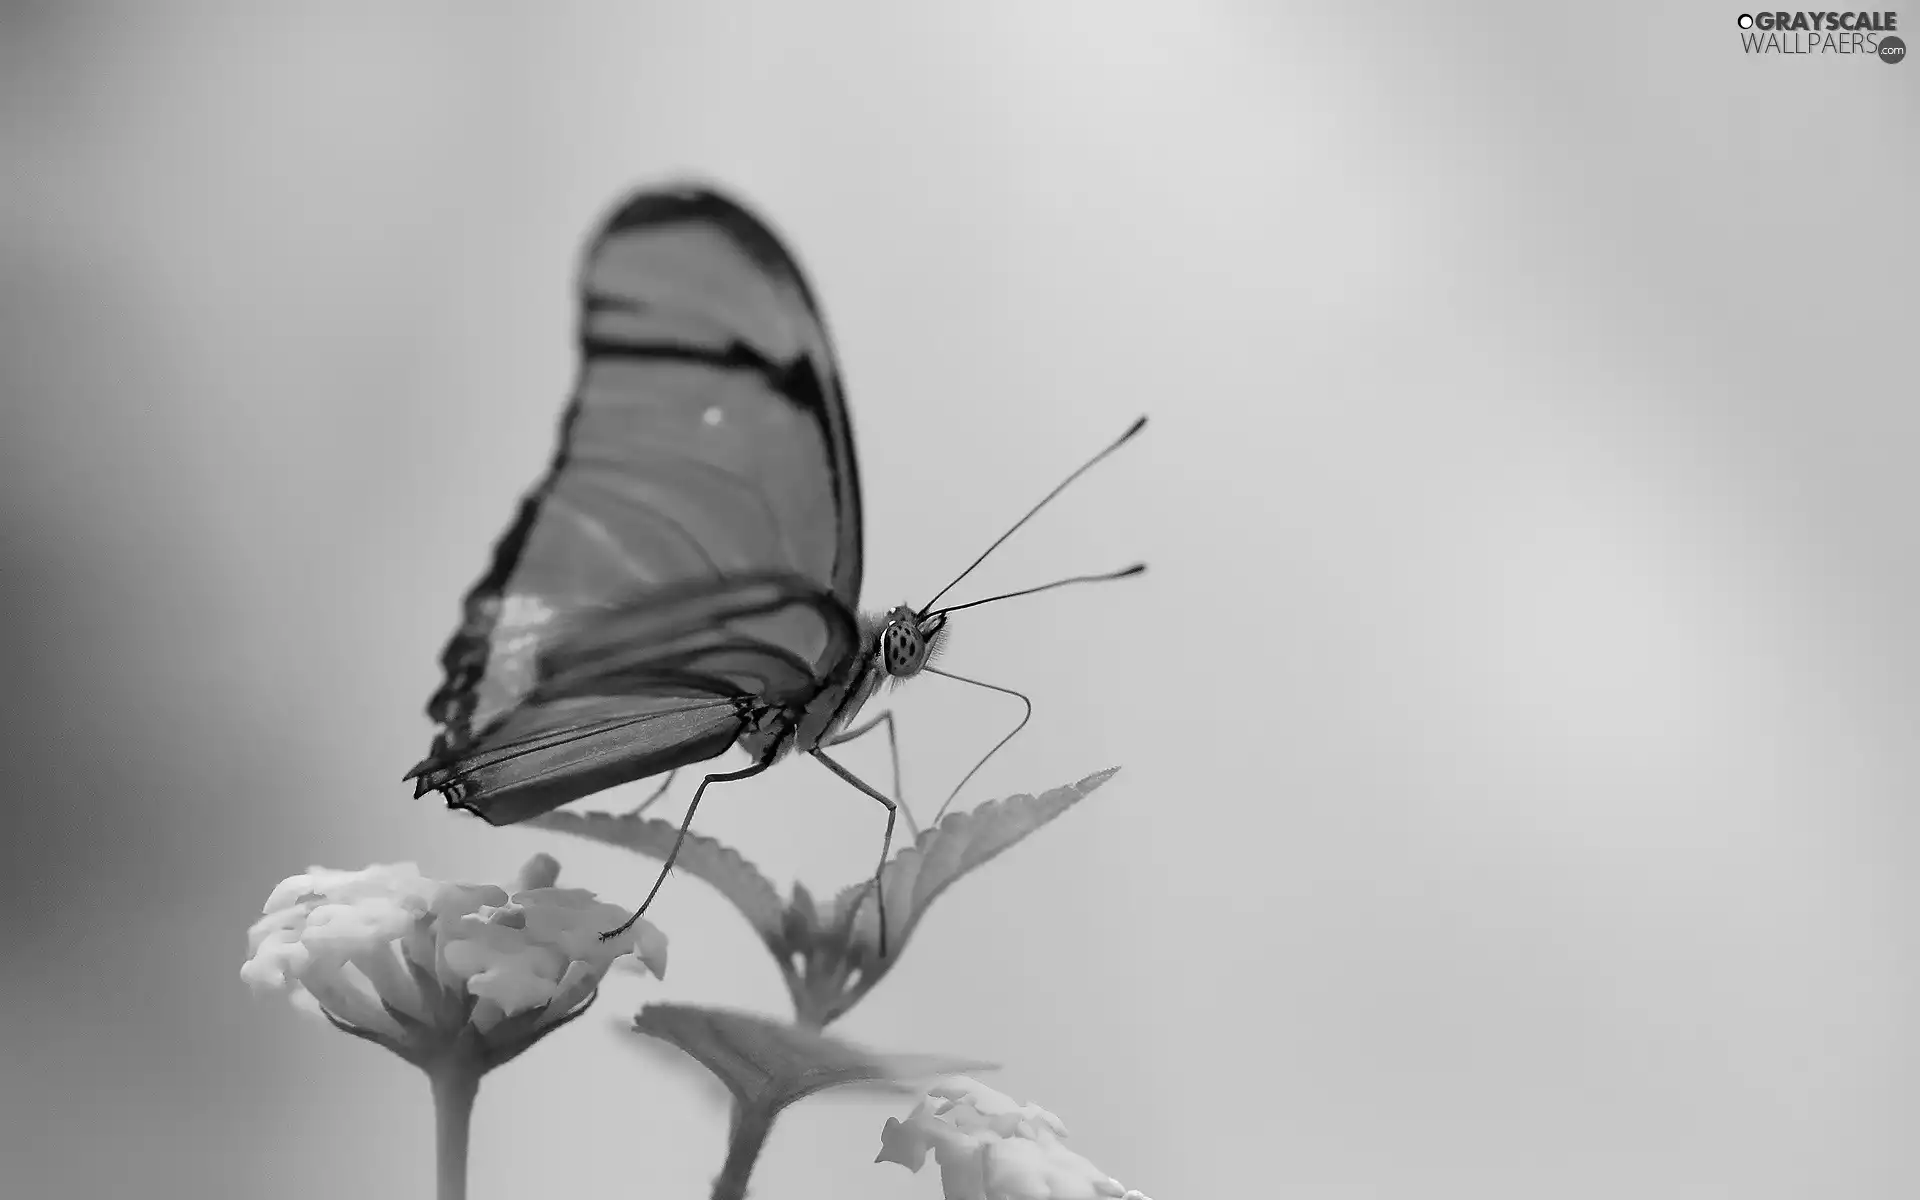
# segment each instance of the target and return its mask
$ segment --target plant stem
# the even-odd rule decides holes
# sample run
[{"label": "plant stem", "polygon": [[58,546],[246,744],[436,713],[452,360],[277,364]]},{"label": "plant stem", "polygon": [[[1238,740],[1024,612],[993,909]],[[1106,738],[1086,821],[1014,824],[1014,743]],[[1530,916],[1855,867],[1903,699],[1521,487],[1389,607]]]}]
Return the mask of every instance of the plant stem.
[{"label": "plant stem", "polygon": [[727,1156],[720,1174],[715,1180],[711,1194],[712,1200],[744,1200],[751,1171],[770,1133],[775,1114],[756,1104],[736,1099],[732,1115]]},{"label": "plant stem", "polygon": [[465,1200],[471,1115],[482,1072],[482,1067],[462,1056],[451,1055],[427,1067],[435,1107],[437,1200]]}]

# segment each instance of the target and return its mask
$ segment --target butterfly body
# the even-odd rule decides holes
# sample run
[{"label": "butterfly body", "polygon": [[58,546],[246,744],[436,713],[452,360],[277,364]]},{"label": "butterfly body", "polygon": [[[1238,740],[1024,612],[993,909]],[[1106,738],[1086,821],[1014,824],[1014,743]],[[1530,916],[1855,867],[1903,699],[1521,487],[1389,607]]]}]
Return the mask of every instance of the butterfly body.
[{"label": "butterfly body", "polygon": [[[803,702],[782,708],[769,707],[758,710],[737,743],[755,761],[767,758],[774,762],[792,753],[805,753],[830,746],[845,733],[885,683],[910,677],[930,658],[929,647],[938,643],[939,624],[914,620],[911,608],[904,605],[888,614],[862,614],[860,652],[849,660],[847,670]],[[920,648],[916,659],[904,660],[890,648],[906,637]],[[921,634],[921,624],[934,624],[933,633]],[[911,660],[911,671],[902,669]]]},{"label": "butterfly body", "polygon": [[863,638],[863,653],[849,662],[849,669],[803,700],[782,706],[768,706],[757,711],[736,744],[755,761],[777,761],[795,752],[804,753],[827,743],[856,719],[861,709],[875,691],[878,680],[864,646],[868,639]]}]

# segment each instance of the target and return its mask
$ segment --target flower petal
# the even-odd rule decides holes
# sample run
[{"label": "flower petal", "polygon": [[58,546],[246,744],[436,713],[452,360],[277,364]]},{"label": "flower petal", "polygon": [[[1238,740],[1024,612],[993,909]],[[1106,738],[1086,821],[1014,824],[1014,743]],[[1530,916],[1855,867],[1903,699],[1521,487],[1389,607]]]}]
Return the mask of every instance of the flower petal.
[{"label": "flower petal", "polygon": [[376,864],[359,871],[343,871],[314,866],[307,873],[288,878],[275,888],[263,910],[267,912],[296,905],[309,897],[341,903],[354,903],[364,899],[379,897],[417,896],[424,894],[426,881],[413,862],[390,864]]},{"label": "flower petal", "polygon": [[268,912],[250,926],[248,932],[249,953],[257,951],[263,943],[280,934],[291,934],[296,938],[306,919],[306,910],[297,908],[287,908]]},{"label": "flower petal", "polygon": [[411,972],[404,966],[396,940],[387,940],[354,955],[349,961],[369,979],[376,996],[383,1002],[417,1020],[426,1021],[430,1019],[429,1009]]},{"label": "flower petal", "polygon": [[323,1006],[313,994],[302,986],[295,984],[289,994],[289,1001],[296,1010],[324,1024],[327,1020]]},{"label": "flower petal", "polygon": [[505,926],[484,924],[470,927],[466,936],[446,942],[443,954],[450,970],[464,977],[466,990],[474,996],[495,1000],[507,1016],[549,1002],[568,963],[554,948],[530,940],[525,931]]},{"label": "flower petal", "polygon": [[323,971],[310,972],[301,982],[327,1012],[342,1023],[395,1038],[402,1036],[402,1029],[373,996],[370,986],[362,985],[358,971],[350,968],[339,972]]},{"label": "flower petal", "polygon": [[889,1121],[883,1132],[880,1161],[896,1161],[913,1169],[924,1160],[924,1147],[931,1145],[942,1173],[943,1188],[949,1197],[966,1197],[970,1200],[1107,1200],[1135,1194],[1061,1141],[1066,1129],[1058,1117],[1037,1105],[1016,1103],[1007,1095],[965,1076],[950,1076],[937,1081],[904,1122]]},{"label": "flower petal", "polygon": [[517,877],[514,892],[518,892],[554,886],[560,871],[560,865],[554,857],[545,853],[538,853],[531,857],[522,867]]},{"label": "flower petal", "polygon": [[606,965],[621,954],[632,952],[637,944],[638,921],[618,938],[603,940],[600,935],[623,924],[630,914],[618,906],[597,900],[591,892],[580,889],[550,888],[521,891],[512,898],[524,915],[524,926],[529,934],[562,950],[568,958]]},{"label": "flower petal", "polygon": [[429,886],[428,909],[440,921],[477,912],[484,907],[505,905],[508,900],[508,892],[496,886],[453,883],[435,883]]},{"label": "flower petal", "polygon": [[507,1013],[498,1001],[487,997],[480,997],[475,1002],[468,1017],[468,1022],[477,1031],[483,1034],[490,1032],[507,1017]]},{"label": "flower petal", "polygon": [[602,976],[588,964],[577,960],[568,965],[566,972],[555,986],[553,995],[548,1001],[540,1021],[542,1026],[561,1020],[592,995]]},{"label": "flower petal", "polygon": [[650,970],[656,978],[664,979],[668,962],[669,942],[666,934],[643,918],[636,920],[630,932],[634,947],[631,955]]},{"label": "flower petal", "polygon": [[931,1148],[931,1143],[922,1130],[910,1120],[905,1122],[890,1117],[883,1128],[881,1149],[874,1162],[894,1162],[916,1173],[924,1166],[926,1156]]},{"label": "flower petal", "polygon": [[297,932],[279,931],[254,948],[253,956],[241,967],[241,978],[258,992],[284,989],[307,969],[312,959],[312,953],[298,938]]},{"label": "flower petal", "polygon": [[984,1154],[986,1146],[969,1140],[964,1141],[954,1140],[935,1141],[934,1146],[935,1158],[941,1173],[944,1200],[989,1200],[985,1188]]},{"label": "flower petal", "polygon": [[984,1158],[984,1183],[989,1195],[1006,1200],[1099,1200],[1121,1196],[1125,1189],[1083,1157],[1057,1142],[1039,1142],[1021,1138],[1007,1138],[988,1144]]},{"label": "flower petal", "polygon": [[319,957],[329,957],[343,962],[358,954],[386,944],[404,935],[414,925],[415,913],[404,904],[387,897],[368,897],[355,904],[329,903],[316,907],[308,916],[301,940]]}]

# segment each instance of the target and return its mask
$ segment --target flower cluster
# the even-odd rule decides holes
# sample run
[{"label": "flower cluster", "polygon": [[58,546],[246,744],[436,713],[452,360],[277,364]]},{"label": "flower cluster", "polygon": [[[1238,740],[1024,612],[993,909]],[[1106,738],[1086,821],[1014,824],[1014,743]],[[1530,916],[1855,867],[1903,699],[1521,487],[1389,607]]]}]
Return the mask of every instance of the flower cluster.
[{"label": "flower cluster", "polygon": [[665,971],[666,936],[642,919],[618,939],[601,942],[599,934],[624,922],[628,913],[584,890],[553,887],[559,866],[542,854],[528,863],[514,893],[497,886],[441,882],[427,878],[411,863],[376,865],[355,872],[314,867],[276,886],[248,936],[250,955],[241,977],[258,990],[285,990],[298,1007],[317,1011],[337,1025],[421,1064],[463,1041],[490,1066],[498,1065],[585,1008],[614,960],[632,954],[657,976]]},{"label": "flower cluster", "polygon": [[944,1195],[950,1200],[1148,1200],[1142,1193],[1126,1188],[1063,1143],[1067,1129],[1055,1115],[1033,1104],[1020,1105],[1004,1094],[964,1076],[951,1076],[931,1088],[905,1121],[889,1118],[882,1133],[882,1150],[875,1160],[898,1163],[917,1173],[931,1150],[941,1171]]}]

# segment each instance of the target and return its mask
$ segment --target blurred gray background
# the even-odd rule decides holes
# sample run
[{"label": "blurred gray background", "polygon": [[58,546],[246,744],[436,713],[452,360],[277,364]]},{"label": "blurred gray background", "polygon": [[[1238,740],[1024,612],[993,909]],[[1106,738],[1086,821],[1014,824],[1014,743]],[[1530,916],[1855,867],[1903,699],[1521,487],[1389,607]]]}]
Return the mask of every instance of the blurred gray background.
[{"label": "blurred gray background", "polygon": [[[992,559],[962,598],[1146,558],[1145,579],[965,613],[947,664],[1032,694],[1038,715],[969,796],[1039,790],[1118,762],[1115,782],[937,904],[898,971],[837,1031],[885,1049],[957,1051],[1005,1062],[998,1085],[1063,1115],[1082,1153],[1154,1197],[1896,1197],[1918,1195],[1920,657],[1914,213],[1920,213],[1920,63],[1744,57],[1730,6],[1127,4],[779,4],[732,5],[7,5],[0,20],[0,398],[0,747],[8,806],[0,1189],[10,1196],[421,1196],[431,1184],[427,1089],[409,1067],[246,992],[243,932],[276,881],[305,867],[413,859],[440,876],[505,879],[532,852],[556,852],[568,881],[635,903],[652,866],[537,831],[486,829],[399,782],[426,747],[436,656],[488,547],[545,461],[572,370],[572,272],[587,229],[629,185],[692,173],[738,190],[791,240],[824,301],[848,377],[868,503],[868,605],[924,600],[1060,476],[1144,411],[1155,424]],[[785,1011],[773,964],[714,892],[682,876],[654,910],[674,944],[668,981],[612,985],[595,1014],[488,1081],[476,1116],[473,1195],[704,1196],[725,1137],[717,1100],[615,1030],[649,997]],[[803,761],[713,795],[702,819],[776,877],[830,889],[866,871],[881,827],[873,806]],[[756,1181],[763,1197],[932,1197],[938,1183],[871,1162],[890,1102],[825,1097],[780,1123]],[[897,694],[909,792],[924,813],[1018,714],[1012,702],[931,678]],[[878,740],[847,757],[883,772]]]}]

